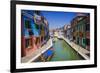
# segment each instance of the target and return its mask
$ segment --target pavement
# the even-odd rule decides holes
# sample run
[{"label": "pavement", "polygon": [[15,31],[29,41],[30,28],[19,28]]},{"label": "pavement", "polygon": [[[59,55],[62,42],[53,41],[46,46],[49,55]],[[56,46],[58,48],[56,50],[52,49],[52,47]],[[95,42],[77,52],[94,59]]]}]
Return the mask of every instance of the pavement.
[{"label": "pavement", "polygon": [[42,46],[42,47],[38,49],[34,52],[33,53],[26,56],[22,58],[21,57],[21,62],[24,63],[29,63],[35,60],[36,59],[42,54],[50,48],[51,48],[53,44],[52,43],[52,39],[49,39],[46,44]]}]

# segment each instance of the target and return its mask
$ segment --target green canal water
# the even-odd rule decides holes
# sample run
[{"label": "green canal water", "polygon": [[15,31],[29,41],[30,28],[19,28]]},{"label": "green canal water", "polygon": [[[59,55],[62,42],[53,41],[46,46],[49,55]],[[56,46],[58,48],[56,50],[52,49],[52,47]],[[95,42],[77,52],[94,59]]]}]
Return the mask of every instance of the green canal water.
[{"label": "green canal water", "polygon": [[[73,48],[68,45],[68,42],[67,44],[64,40],[60,39],[57,39],[56,37],[56,40],[53,44],[53,53],[54,51],[52,58],[48,61],[66,61],[71,60],[69,61],[74,60],[84,60],[84,58],[77,53]],[[41,58],[39,58],[41,57],[37,58],[34,62],[42,62]]]},{"label": "green canal water", "polygon": [[59,39],[58,39],[53,43],[54,53],[54,54],[50,61],[60,61],[73,60],[83,60],[83,58],[71,47],[63,40]]}]

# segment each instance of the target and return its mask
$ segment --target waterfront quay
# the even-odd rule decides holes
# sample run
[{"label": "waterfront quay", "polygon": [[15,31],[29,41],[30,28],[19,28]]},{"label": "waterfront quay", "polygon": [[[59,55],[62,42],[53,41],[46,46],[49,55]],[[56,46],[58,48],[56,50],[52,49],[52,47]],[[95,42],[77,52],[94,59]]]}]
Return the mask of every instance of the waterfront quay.
[{"label": "waterfront quay", "polygon": [[36,59],[40,56],[51,47],[52,47],[53,43],[52,45],[52,39],[49,39],[47,43],[43,46],[40,48],[38,49],[40,50],[37,50],[34,52],[24,57],[23,57],[21,61],[23,62],[21,63],[25,63],[28,62],[26,63],[34,61]]},{"label": "waterfront quay", "polygon": [[[23,63],[28,62],[26,63],[31,62],[35,60],[49,49],[53,46],[53,39],[51,37],[46,44],[38,50],[37,50],[31,54],[26,56],[22,58],[22,61]],[[56,34],[54,36],[60,39],[64,39],[62,40],[67,41],[65,42],[69,44],[67,45],[70,45],[73,49],[74,50],[81,55],[84,59],[88,60],[89,58],[90,57],[86,55],[89,54],[89,51],[74,43],[65,38],[64,36],[60,35],[56,32]]]},{"label": "waterfront quay", "polygon": [[86,54],[90,54],[90,52],[84,48],[80,46],[69,40],[63,36],[56,32],[54,36],[58,38],[63,39],[65,42],[66,40],[66,44],[67,42],[76,52],[77,50],[77,54],[78,52],[84,59],[89,60],[90,59],[88,55]]}]

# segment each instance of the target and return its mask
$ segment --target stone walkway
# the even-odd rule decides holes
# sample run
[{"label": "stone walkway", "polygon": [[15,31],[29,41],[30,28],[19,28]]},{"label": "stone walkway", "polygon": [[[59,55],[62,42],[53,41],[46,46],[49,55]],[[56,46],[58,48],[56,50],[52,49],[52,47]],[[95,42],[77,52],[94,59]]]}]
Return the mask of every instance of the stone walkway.
[{"label": "stone walkway", "polygon": [[39,49],[38,49],[34,52],[33,53],[22,58],[21,61],[23,63],[28,63],[33,61],[46,51],[51,47],[52,47],[53,43],[52,45],[52,39],[49,39],[47,43],[42,47]]}]

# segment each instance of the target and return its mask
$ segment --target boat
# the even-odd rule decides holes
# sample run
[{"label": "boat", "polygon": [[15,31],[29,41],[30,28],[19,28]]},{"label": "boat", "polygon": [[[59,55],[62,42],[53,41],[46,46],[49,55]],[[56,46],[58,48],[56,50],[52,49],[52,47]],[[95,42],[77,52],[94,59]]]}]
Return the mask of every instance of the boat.
[{"label": "boat", "polygon": [[40,56],[41,60],[41,61],[46,62],[46,61],[50,61],[52,57],[54,54],[54,48],[51,48],[48,50]]},{"label": "boat", "polygon": [[55,39],[53,38],[52,40],[54,44],[55,40]]}]

